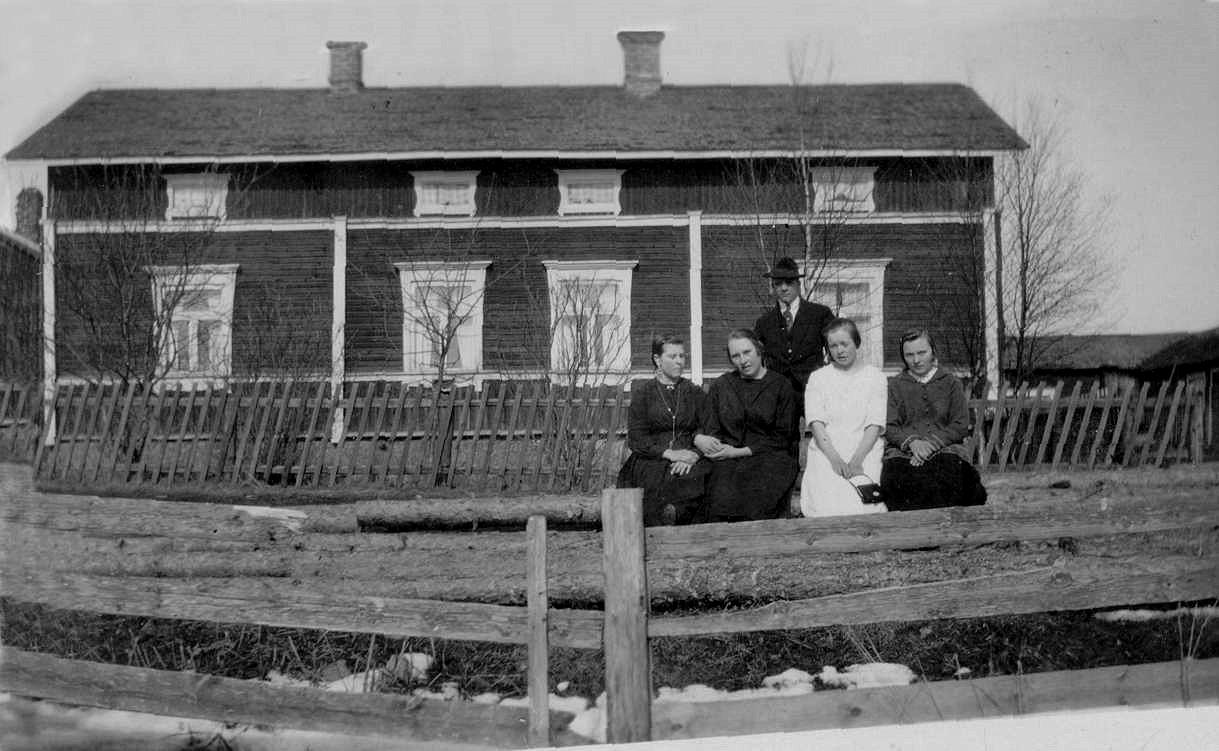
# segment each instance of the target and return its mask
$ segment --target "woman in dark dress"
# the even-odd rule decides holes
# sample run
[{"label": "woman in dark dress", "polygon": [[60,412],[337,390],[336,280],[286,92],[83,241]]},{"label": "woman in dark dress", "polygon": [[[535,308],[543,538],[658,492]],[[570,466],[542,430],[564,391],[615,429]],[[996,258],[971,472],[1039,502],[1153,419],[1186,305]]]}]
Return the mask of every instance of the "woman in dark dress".
[{"label": "woman in dark dress", "polygon": [[739,521],[786,517],[789,510],[791,490],[798,472],[799,417],[795,393],[788,379],[766,368],[763,363],[763,347],[751,329],[736,329],[728,337],[728,355],[735,369],[716,379],[709,391],[694,444],[712,464],[707,493],[709,521]]},{"label": "woman in dark dress", "polygon": [[683,340],[672,336],[653,339],[652,358],[656,368],[656,378],[633,383],[628,422],[628,443],[631,453],[619,473],[617,487],[643,488],[644,525],[701,522],[705,482],[711,467],[694,448],[693,441],[705,395],[701,389],[682,377],[686,354]]},{"label": "woman in dark dress", "polygon": [[890,380],[888,387],[887,423],[885,433],[886,447],[881,478],[882,496],[890,511],[912,510],[951,506],[984,504],[988,496],[977,471],[969,461],[969,452],[965,444],[970,425],[963,386],[957,377],[939,368],[933,340],[927,330],[915,329],[902,334],[899,344],[906,369]]}]

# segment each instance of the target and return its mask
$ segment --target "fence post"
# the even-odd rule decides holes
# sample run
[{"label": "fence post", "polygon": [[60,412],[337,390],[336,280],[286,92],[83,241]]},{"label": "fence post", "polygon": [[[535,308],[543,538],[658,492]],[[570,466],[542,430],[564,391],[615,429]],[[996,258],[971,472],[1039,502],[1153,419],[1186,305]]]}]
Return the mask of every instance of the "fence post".
[{"label": "fence post", "polygon": [[605,585],[603,641],[606,665],[605,682],[607,697],[607,742],[612,743],[629,743],[651,740],[651,693],[649,655],[647,637],[647,594],[642,507],[642,491],[638,489],[606,489],[602,495],[601,504]]},{"label": "fence post", "polygon": [[546,535],[547,529],[546,518],[542,515],[533,515],[527,519],[527,575],[526,590],[529,628],[528,637],[528,667],[529,735],[531,745],[538,747],[550,746],[548,644],[548,599]]}]

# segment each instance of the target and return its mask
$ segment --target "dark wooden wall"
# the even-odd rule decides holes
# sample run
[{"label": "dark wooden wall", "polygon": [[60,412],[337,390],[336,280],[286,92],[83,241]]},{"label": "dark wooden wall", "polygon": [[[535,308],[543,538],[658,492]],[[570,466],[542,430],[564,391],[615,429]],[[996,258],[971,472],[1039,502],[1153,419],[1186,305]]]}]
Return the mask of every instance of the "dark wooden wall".
[{"label": "dark wooden wall", "polygon": [[40,378],[42,365],[41,270],[41,259],[27,248],[0,234],[0,380],[19,381],[32,381]]}]

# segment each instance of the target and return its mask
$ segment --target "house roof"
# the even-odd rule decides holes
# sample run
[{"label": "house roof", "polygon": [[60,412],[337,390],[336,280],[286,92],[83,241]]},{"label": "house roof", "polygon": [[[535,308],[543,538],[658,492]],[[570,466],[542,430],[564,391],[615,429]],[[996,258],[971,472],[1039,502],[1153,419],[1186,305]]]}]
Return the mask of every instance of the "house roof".
[{"label": "house roof", "polygon": [[[1038,370],[1047,371],[1117,369],[1128,370],[1141,369],[1146,359],[1186,336],[1183,332],[1144,334],[1070,335],[1058,338],[1047,346],[1043,356],[1039,358]],[[1013,367],[1014,350],[1010,338],[1004,360],[1005,367]]]},{"label": "house roof", "polygon": [[6,155],[9,160],[50,159],[66,160],[420,153],[552,151],[575,152],[681,152],[794,150],[803,147],[810,150],[875,151],[986,151],[1024,148],[1024,142],[971,88],[957,84],[878,84],[807,86],[812,113],[796,118],[794,86],[665,86],[655,95],[641,99],[617,87],[498,87],[376,88],[340,94],[327,89],[136,89],[91,91]]},{"label": "house roof", "polygon": [[1139,365],[1142,370],[1155,370],[1219,361],[1219,327],[1182,337],[1164,347],[1147,358]]}]

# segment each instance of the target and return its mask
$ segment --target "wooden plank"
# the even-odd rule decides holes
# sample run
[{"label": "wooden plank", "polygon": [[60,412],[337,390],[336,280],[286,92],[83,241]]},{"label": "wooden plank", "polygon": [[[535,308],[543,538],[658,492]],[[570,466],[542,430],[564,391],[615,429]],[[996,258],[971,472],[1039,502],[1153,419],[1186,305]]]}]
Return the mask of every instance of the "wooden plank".
[{"label": "wooden plank", "polygon": [[256,399],[255,406],[255,415],[261,408],[261,414],[249,457],[249,469],[244,479],[251,480],[258,480],[259,461],[262,445],[266,437],[271,413],[274,411],[276,388],[283,385],[283,381],[273,380],[268,383],[266,399]]},{"label": "wooden plank", "polygon": [[[361,450],[365,443],[371,418],[375,407],[377,382],[369,382],[362,403],[360,419],[355,433],[353,454],[350,464],[350,470],[348,478],[351,482],[357,482],[361,473],[370,474],[371,470],[361,457]],[[373,461],[370,453],[368,462]]]},{"label": "wooden plank", "polygon": [[[1219,596],[1219,561],[1180,556],[1159,560],[1123,561],[1120,566],[1108,561],[1065,560],[1064,564],[1032,570],[796,600],[779,601],[757,608],[698,615],[653,617],[648,626],[649,637],[733,633],[871,623],[882,621],[908,621],[951,618],[970,618],[1064,610],[1081,610],[1137,603],[1172,602],[1206,599]],[[607,608],[607,633],[611,626]]]},{"label": "wooden plank", "polygon": [[587,478],[591,471],[591,464],[594,443],[589,436],[594,431],[603,402],[603,396],[606,386],[602,384],[597,386],[594,391],[590,392],[584,401],[582,410],[570,443],[572,455],[562,488],[566,490],[579,488],[587,485]]},{"label": "wooden plank", "polygon": [[[491,386],[487,383],[483,383],[479,393],[479,399],[474,411],[472,431],[472,444],[467,452],[468,459],[466,463],[465,474],[469,486],[478,487],[480,482],[476,479],[482,473],[478,472],[478,464],[477,459],[483,439],[483,427],[486,422]],[[492,421],[492,429],[485,441],[488,450],[485,455],[490,456],[490,449],[495,443],[494,426],[499,423]]]},{"label": "wooden plank", "polygon": [[334,391],[330,383],[323,383],[323,393],[329,393],[327,400],[327,406],[324,412],[325,419],[319,422],[318,451],[316,465],[312,474],[313,487],[321,487],[324,475],[326,455],[330,444],[330,426],[334,423],[336,411],[339,407],[340,392]]},{"label": "wooden plank", "polygon": [[1058,418],[1058,406],[1064,386],[1063,381],[1059,380],[1056,384],[1053,397],[1047,414],[1047,418],[1038,447],[1035,464],[1040,465],[1044,464],[1046,455],[1052,436],[1054,426]]},{"label": "wooden plank", "polygon": [[233,426],[235,408],[231,409],[229,404],[235,397],[239,400],[238,385],[229,380],[222,391],[219,404],[216,409],[216,417],[212,425],[212,430],[209,434],[208,446],[200,479],[203,483],[208,481],[214,462],[216,466],[215,481],[222,481],[224,474],[224,463],[227,453]]},{"label": "wooden plank", "polygon": [[1005,409],[1006,387],[1002,387],[997,391],[994,409],[994,418],[989,436],[985,443],[983,454],[983,467],[991,462],[990,455],[998,450],[1001,431],[1005,417]]},{"label": "wooden plank", "polygon": [[998,461],[998,467],[1000,471],[1006,468],[1012,449],[1014,440],[1021,417],[1025,410],[1028,399],[1029,386],[1027,381],[1020,384],[1016,392],[1016,402],[1005,430],[1003,440],[999,448]]},{"label": "wooden plank", "polygon": [[[560,433],[558,406],[558,390],[552,385],[547,389],[546,400],[539,429],[539,439],[537,448],[533,453],[533,465],[530,489],[539,491],[543,489],[545,469],[549,458],[551,479],[558,470],[562,439]],[[522,466],[522,480],[525,480],[524,469]],[[572,398],[568,390],[568,402]]]},{"label": "wooden plank", "polygon": [[1033,444],[1038,413],[1042,404],[1045,383],[1042,379],[1035,388],[1036,392],[1036,397],[1030,400],[1027,419],[1024,434],[1020,443],[1018,455],[1015,462],[1018,466],[1024,466],[1031,446]]},{"label": "wooden plank", "polygon": [[[281,382],[282,390],[276,411],[276,418],[267,440],[267,446],[265,456],[265,467],[263,481],[269,484],[275,467],[279,466],[275,461],[276,450],[279,444],[288,410],[292,400],[292,394],[296,379],[289,377]],[[260,456],[256,450],[253,462],[256,472]],[[286,465],[282,472],[288,471]]]},{"label": "wooden plank", "polygon": [[339,415],[342,425],[338,442],[335,446],[335,460],[328,482],[328,486],[334,486],[343,463],[343,451],[347,442],[347,435],[354,417],[354,405],[360,390],[361,382],[356,382],[344,386],[351,389],[344,403],[345,405]]},{"label": "wooden plank", "polygon": [[1080,711],[1108,707],[1215,704],[1219,699],[1219,658],[1001,676],[954,681],[920,682],[912,685],[833,691],[819,691],[802,696],[699,703],[681,702],[656,703],[654,711],[653,739],[668,740],[721,736],[955,721],[1049,712]]},{"label": "wooden plank", "polygon": [[[103,447],[99,452],[98,461],[89,479],[90,483],[111,480],[115,472],[115,468],[121,454],[121,440],[125,432],[133,400],[136,383],[132,381],[127,384],[126,393],[117,400],[107,420],[106,430],[103,435]],[[117,424],[113,422],[114,410],[118,410],[119,418]],[[116,383],[114,392],[117,397],[121,392]]]},{"label": "wooden plank", "polygon": [[529,517],[527,525],[527,548],[526,581],[528,628],[527,640],[528,658],[529,737],[532,746],[550,747],[549,700],[549,664],[547,567],[546,517],[536,515]]},{"label": "wooden plank", "polygon": [[1165,380],[1161,385],[1154,402],[1151,419],[1143,436],[1140,448],[1140,457],[1138,461],[1140,465],[1148,465],[1150,459],[1154,456],[1156,431],[1159,425],[1159,419],[1168,396],[1169,382]]},{"label": "wooden plank", "polygon": [[618,433],[625,417],[628,413],[629,407],[629,398],[624,391],[616,388],[610,423],[606,436],[605,451],[602,462],[601,484],[607,486],[612,484],[610,478],[616,476],[617,468],[614,464],[615,454],[613,448],[618,440]]},{"label": "wooden plank", "polygon": [[1174,435],[1177,412],[1186,383],[1182,380],[1177,382],[1170,408],[1153,465],[1157,467],[1162,466],[1168,445]]},{"label": "wooden plank", "polygon": [[[20,421],[26,413],[30,393],[35,391],[30,385],[20,389],[20,393],[15,407],[11,435],[9,442],[9,449],[11,453],[16,453],[21,433]],[[41,419],[36,419],[32,416],[29,418],[31,425],[37,425],[41,423]],[[34,431],[36,440],[41,444],[40,436],[36,434],[40,431]],[[31,415],[35,415],[38,413],[36,408],[30,410]]]},{"label": "wooden plank", "polygon": [[[172,486],[181,461],[183,446],[186,441],[189,425],[193,414],[196,397],[197,389],[192,386],[182,416],[182,426],[179,432],[173,458],[168,470],[167,484]],[[195,433],[199,433],[202,425],[203,416],[201,411],[200,424],[196,426]],[[189,482],[189,465],[183,479]],[[174,400],[175,414],[176,408],[180,402],[180,396]],[[196,443],[197,439],[191,438],[191,444]],[[169,451],[163,452],[163,456]]]},{"label": "wooden plank", "polygon": [[1190,446],[1190,460],[1195,467],[1201,464],[1204,456],[1205,444],[1205,417],[1207,403],[1205,396],[1205,381],[1198,384],[1193,394],[1193,417],[1191,421]]},{"label": "wooden plank", "polygon": [[[51,456],[50,468],[45,476],[52,477],[54,466],[54,455],[58,442],[59,435],[55,435],[52,445],[48,446],[47,441],[50,425],[43,424],[38,438],[33,467],[34,477],[43,477],[44,470],[43,465],[47,455]],[[47,408],[51,414],[51,420],[56,421],[59,399],[61,389],[58,385],[54,388],[55,393],[52,397],[52,403]]]},{"label": "wooden plank", "polygon": [[[97,454],[100,454],[104,446],[104,437],[98,434],[105,408],[107,385],[103,382],[98,382],[96,400],[89,412],[89,423],[83,436],[84,446],[84,455],[81,460],[77,477],[79,482],[84,482],[91,463],[91,455],[95,453],[93,449],[95,441],[97,446]],[[117,386],[113,386],[110,390],[111,394],[117,391]],[[96,461],[101,461],[99,456]]]},{"label": "wooden plank", "polygon": [[204,443],[204,437],[210,435],[205,429],[209,424],[215,391],[210,379],[205,385],[203,400],[199,407],[199,415],[187,455],[185,468],[182,480],[187,483],[191,482],[195,467],[200,444]]},{"label": "wooden plank", "polygon": [[1140,391],[1134,410],[1130,413],[1128,426],[1124,426],[1124,444],[1125,452],[1123,464],[1128,467],[1135,465],[1139,450],[1136,441],[1142,422],[1146,406],[1146,399],[1150,385],[1149,383],[1144,383]]},{"label": "wooden plank", "polygon": [[1099,388],[1099,381],[1094,381],[1089,393],[1071,454],[1070,464],[1077,467],[1080,463],[1080,451],[1086,440],[1091,417],[1098,394]]},{"label": "wooden plank", "polygon": [[230,470],[230,482],[235,483],[241,479],[241,466],[244,462],[247,446],[250,436],[255,429],[258,408],[264,381],[255,381],[244,385],[250,390],[250,409],[244,409],[242,404],[245,398],[239,390],[236,396],[233,429],[236,430],[237,439],[232,466]]},{"label": "wooden plank", "polygon": [[[152,397],[152,390],[148,385],[132,383],[141,389],[141,393],[133,409],[125,421],[120,434],[121,440],[126,441],[126,448],[120,457],[116,450],[116,460],[115,475],[121,468],[121,475],[116,479],[121,483],[126,483],[130,481],[135,449],[139,441],[138,433],[141,425],[146,418],[149,404]],[[121,457],[121,467],[119,461]]]},{"label": "wooden plank", "polygon": [[[56,571],[33,566],[8,570],[0,588],[7,598],[75,610],[87,602],[89,611],[102,613],[379,634],[399,638],[444,635],[447,639],[522,644],[528,641],[528,616],[526,607],[395,597],[373,583],[367,584],[368,593],[356,591],[349,580],[295,581],[280,577],[201,578],[185,580],[156,577],[114,577]],[[549,612],[551,644],[561,647],[595,649],[601,646],[602,615],[599,611],[564,609]]]},{"label": "wooden plank", "polygon": [[400,397],[407,406],[407,417],[406,434],[401,458],[399,462],[399,470],[397,474],[397,485],[401,488],[407,481],[408,475],[417,477],[420,473],[413,470],[410,464],[411,450],[417,428],[420,422],[422,411],[422,397],[414,398],[409,396],[411,390],[403,383],[400,392]]},{"label": "wooden plank", "polygon": [[603,561],[605,576],[605,606],[604,635],[607,741],[612,744],[650,741],[652,692],[651,688],[648,637],[648,594],[643,531],[642,494],[641,489],[608,489],[602,493]]},{"label": "wooden plank", "polygon": [[[491,479],[496,476],[493,470],[495,456],[495,449],[500,443],[500,428],[505,406],[508,399],[507,393],[508,389],[507,382],[499,381],[497,385],[497,394],[494,411],[488,425],[488,438],[483,461],[483,469],[478,487],[485,490],[491,483]],[[485,384],[484,389],[489,389],[490,384]],[[504,446],[510,445],[505,441]],[[500,490],[497,486],[494,490]]]},{"label": "wooden plank", "polygon": [[[12,400],[12,395],[14,391],[18,390],[16,384],[10,383],[0,383],[0,426],[7,419],[9,407]],[[15,450],[16,440],[15,436],[19,430],[21,412],[19,408],[15,413],[9,425],[9,429],[13,436],[11,444],[13,450]],[[0,440],[4,439],[0,434]]]},{"label": "wooden plank", "polygon": [[[391,437],[385,437],[387,428],[386,424],[389,411],[390,396],[393,382],[383,382],[382,394],[377,407],[378,414],[372,437],[372,447],[368,464],[368,481],[371,482],[379,478],[383,483],[388,470],[393,442]],[[384,462],[378,462],[378,456],[383,439],[385,441]],[[377,469],[378,465],[381,465],[379,475]]]},{"label": "wooden plank", "polygon": [[432,423],[434,427],[430,434],[431,458],[428,486],[437,487],[442,485],[442,474],[445,467],[447,450],[451,445],[451,438],[453,430],[453,422],[455,393],[453,388],[442,388],[438,386],[433,389],[433,396],[435,419]]},{"label": "wooden plank", "polygon": [[1112,465],[1116,450],[1125,433],[1125,424],[1127,411],[1135,386],[1132,384],[1122,391],[1117,413],[1115,418],[1109,443],[1100,462],[1103,467],[1108,467]]},{"label": "wooden plank", "polygon": [[[502,747],[524,747],[528,744],[525,709],[458,701],[448,702],[428,701],[407,695],[375,693],[350,694],[319,689],[276,686],[259,680],[244,680],[184,671],[167,671],[66,659],[4,647],[0,649],[4,669],[0,673],[0,689],[14,694],[78,705],[236,723],[290,727],[304,730],[366,736],[371,734],[420,743],[442,741]],[[554,713],[555,725],[562,726],[571,719],[568,713]],[[165,748],[181,746],[170,743]]]},{"label": "wooden plank", "polygon": [[1051,468],[1057,468],[1060,464],[1062,455],[1070,436],[1075,411],[1079,397],[1081,384],[1077,381],[1074,385],[1068,401],[1061,430],[1058,437],[1051,462]]},{"label": "wooden plank", "polygon": [[457,413],[453,420],[448,451],[449,459],[447,469],[447,487],[455,487],[460,472],[461,456],[460,449],[465,435],[469,432],[473,418],[473,404],[475,400],[475,393],[470,387],[459,389],[454,388],[454,401],[460,404]]},{"label": "wooden plank", "polygon": [[1117,397],[1115,393],[1110,391],[1102,398],[1103,408],[1099,417],[1095,435],[1085,457],[1085,462],[1089,470],[1094,469],[1102,450],[1111,412]]},{"label": "wooden plank", "polygon": [[[394,465],[394,455],[402,425],[401,419],[406,403],[406,384],[400,381],[397,385],[398,394],[396,400],[390,400],[394,405],[393,414],[388,429],[388,439],[386,455],[382,478],[382,484],[390,484],[392,479],[396,477],[392,469]],[[408,434],[404,446],[409,444],[410,438]]]},{"label": "wooden plank", "polygon": [[[70,479],[72,475],[75,452],[81,429],[81,424],[84,420],[91,383],[85,382],[81,387],[81,392],[79,398],[79,405],[76,410],[71,432],[66,434],[61,444],[66,443],[67,447],[62,474],[63,479]],[[78,402],[76,386],[72,385],[69,391],[67,406],[63,423],[65,429],[68,422],[68,418],[72,413],[73,406]]]},{"label": "wooden plank", "polygon": [[[311,450],[322,402],[327,384],[324,380],[316,383],[312,409],[310,409],[295,477],[294,485],[298,488],[302,487],[307,470],[309,455]],[[324,437],[322,450],[324,454]]]},{"label": "wooden plank", "polygon": [[[166,394],[169,389],[168,384],[162,384],[162,387],[158,389],[156,405],[151,412],[145,409],[146,422],[145,443],[135,470],[137,484],[142,484],[148,456],[154,442],[157,425],[161,420]],[[154,483],[157,478],[153,477]]]},{"label": "wooden plank", "polygon": [[[500,472],[500,489],[507,489],[510,485],[510,472],[513,465],[512,459],[518,448],[516,432],[519,414],[522,409],[525,389],[526,387],[536,391],[536,383],[529,382],[524,384],[520,383],[515,384],[516,394],[510,414],[506,435],[506,444],[503,451],[503,466]],[[519,458],[516,465],[519,466]]]},{"label": "wooden plank", "polygon": [[[516,462],[512,488],[520,490],[525,488],[528,481],[531,459],[538,460],[543,450],[541,443],[542,433],[536,426],[539,412],[545,415],[544,400],[553,395],[554,385],[547,382],[539,381],[533,383],[533,398],[524,404],[525,413],[522,420],[521,431],[521,441],[518,445],[519,457]],[[538,439],[538,445],[534,445],[536,432]]]}]

